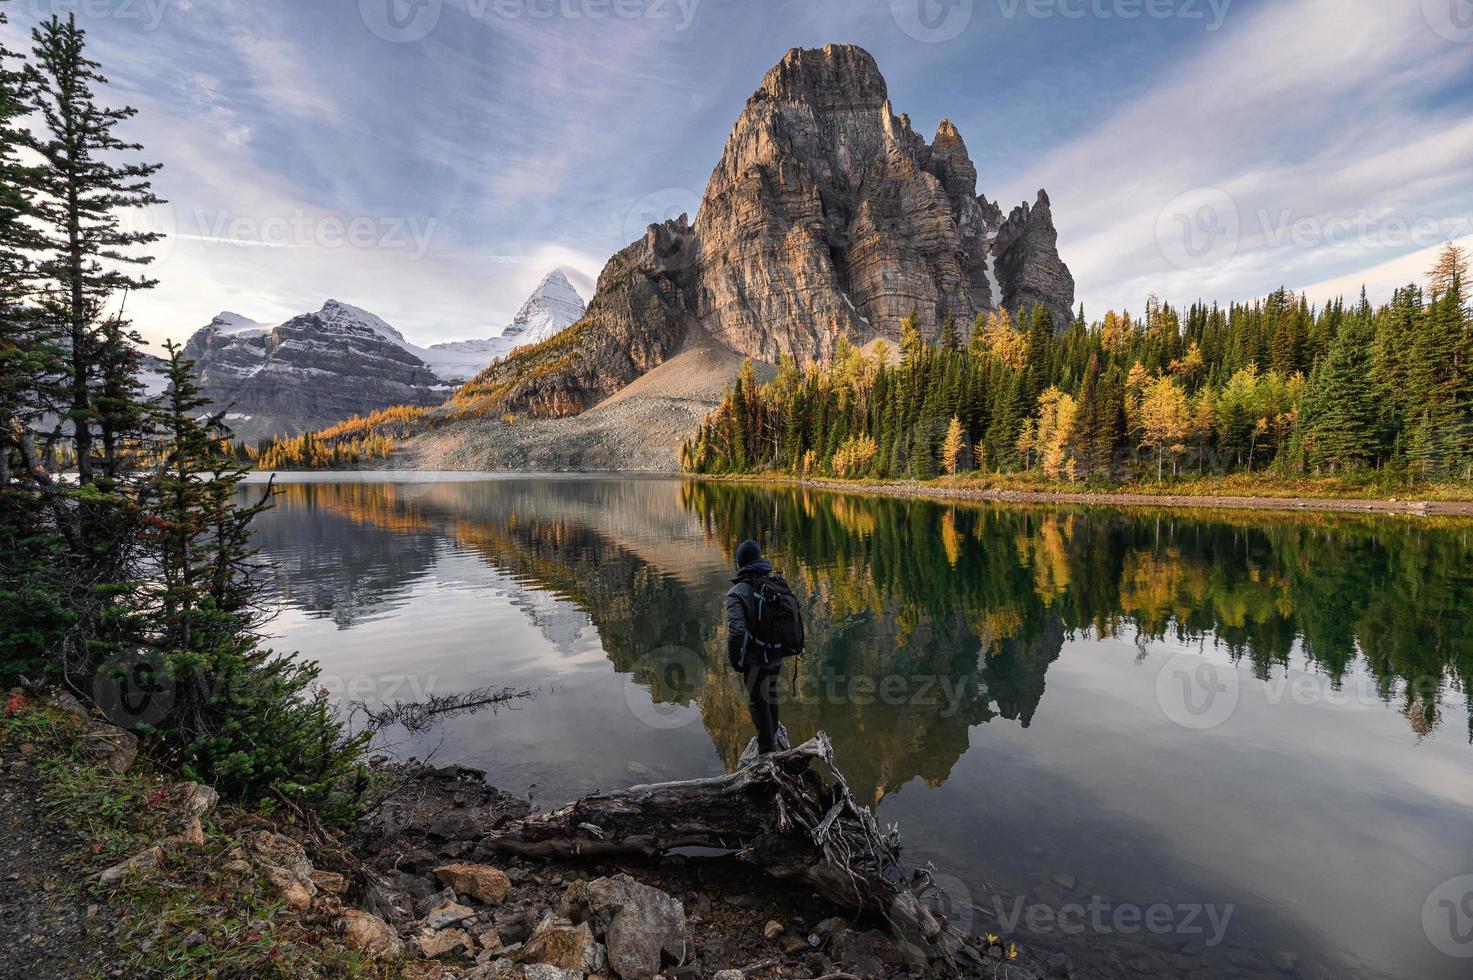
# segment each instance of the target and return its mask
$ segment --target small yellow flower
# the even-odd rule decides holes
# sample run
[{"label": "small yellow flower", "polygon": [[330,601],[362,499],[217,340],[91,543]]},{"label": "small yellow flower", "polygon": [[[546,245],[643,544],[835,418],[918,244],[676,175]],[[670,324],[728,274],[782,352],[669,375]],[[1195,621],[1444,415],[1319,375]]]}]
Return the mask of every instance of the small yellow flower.
[{"label": "small yellow flower", "polygon": [[1009,944],[1008,953],[1008,957],[1011,961],[1017,959],[1018,955],[1018,951],[1015,943],[1013,944]]}]

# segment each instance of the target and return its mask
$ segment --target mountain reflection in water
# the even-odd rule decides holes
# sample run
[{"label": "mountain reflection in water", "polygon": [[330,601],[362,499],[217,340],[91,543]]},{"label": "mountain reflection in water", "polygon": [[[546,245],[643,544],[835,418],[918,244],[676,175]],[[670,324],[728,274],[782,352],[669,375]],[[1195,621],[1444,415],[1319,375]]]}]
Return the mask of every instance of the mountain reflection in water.
[{"label": "mountain reflection in water", "polygon": [[[284,643],[318,660],[347,696],[386,700],[489,684],[544,688],[545,696],[519,712],[453,722],[452,729],[409,747],[485,767],[500,786],[554,801],[655,776],[689,777],[732,767],[751,733],[742,691],[725,665],[721,604],[736,543],[756,536],[805,602],[810,648],[785,686],[784,722],[796,740],[827,730],[849,782],[901,823],[913,850],[959,876],[988,929],[1000,895],[1055,905],[1088,894],[1141,903],[1230,902],[1239,910],[1224,946],[1205,949],[1193,934],[1035,937],[1089,964],[1090,975],[1190,975],[1195,968],[1271,976],[1292,956],[1305,976],[1460,976],[1423,934],[1423,900],[1444,878],[1473,870],[1468,694],[1473,676],[1473,525],[1448,521],[1324,515],[954,505],[683,480],[532,478],[396,483],[366,479],[286,485],[260,527],[263,556],[276,568]],[[1220,721],[1173,688],[1177,661],[1192,671],[1208,664],[1235,700]]]}]

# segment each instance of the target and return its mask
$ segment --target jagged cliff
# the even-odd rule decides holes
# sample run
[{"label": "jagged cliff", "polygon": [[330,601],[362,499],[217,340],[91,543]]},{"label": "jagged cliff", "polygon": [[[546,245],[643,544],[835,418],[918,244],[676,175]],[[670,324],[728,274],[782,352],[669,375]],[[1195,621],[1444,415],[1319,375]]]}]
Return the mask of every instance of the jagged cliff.
[{"label": "jagged cliff", "polygon": [[1043,304],[1062,327],[1074,302],[1074,281],[1057,253],[1057,237],[1046,193],[1004,215],[999,206],[976,193],[977,174],[960,132],[945,119],[929,144],[892,108],[884,79],[869,52],[847,44],[789,51],[750,97],[708,182],[693,226],[688,215],[655,226],[609,260],[584,318],[572,329],[490,368],[460,392],[461,402],[486,400],[537,416],[567,416],[589,408],[672,356],[693,332],[713,339],[737,353],[770,363],[783,353],[801,359],[825,356],[841,334],[860,344],[876,338],[898,339],[901,320],[912,311],[934,332],[948,315],[966,327],[980,311]]}]

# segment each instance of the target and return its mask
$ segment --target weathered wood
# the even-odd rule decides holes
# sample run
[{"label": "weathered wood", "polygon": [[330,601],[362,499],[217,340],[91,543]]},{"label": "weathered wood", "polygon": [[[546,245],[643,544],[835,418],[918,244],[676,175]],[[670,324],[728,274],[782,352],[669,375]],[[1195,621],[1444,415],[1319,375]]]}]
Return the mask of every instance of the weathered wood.
[{"label": "weathered wood", "polygon": [[963,967],[982,963],[978,950],[920,900],[931,884],[928,871],[904,872],[898,831],[881,832],[869,808],[858,805],[833,761],[832,747],[825,733],[819,735],[795,748],[761,757],[756,763],[724,776],[637,786],[625,790],[590,795],[549,813],[533,815],[485,837],[477,849],[483,853],[509,852],[527,856],[592,859],[623,853],[657,855],[684,845],[723,848],[779,878],[802,881],[842,908],[884,917],[915,964],[935,973],[956,974]]}]

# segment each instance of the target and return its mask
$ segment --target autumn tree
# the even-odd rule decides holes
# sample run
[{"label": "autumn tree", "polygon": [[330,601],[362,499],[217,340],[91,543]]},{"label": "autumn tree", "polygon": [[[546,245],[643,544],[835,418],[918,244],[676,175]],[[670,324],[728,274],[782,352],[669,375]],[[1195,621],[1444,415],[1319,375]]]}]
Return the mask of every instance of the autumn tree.
[{"label": "autumn tree", "polygon": [[946,472],[953,475],[967,468],[965,438],[959,417],[953,416],[950,421],[942,447],[941,458],[942,465]]},{"label": "autumn tree", "polygon": [[1176,381],[1168,377],[1159,377],[1145,388],[1140,405],[1141,446],[1150,448],[1156,456],[1158,481],[1162,479],[1165,455],[1172,452],[1174,475],[1176,464],[1175,456],[1183,449],[1189,422],[1188,404],[1184,391]]}]

